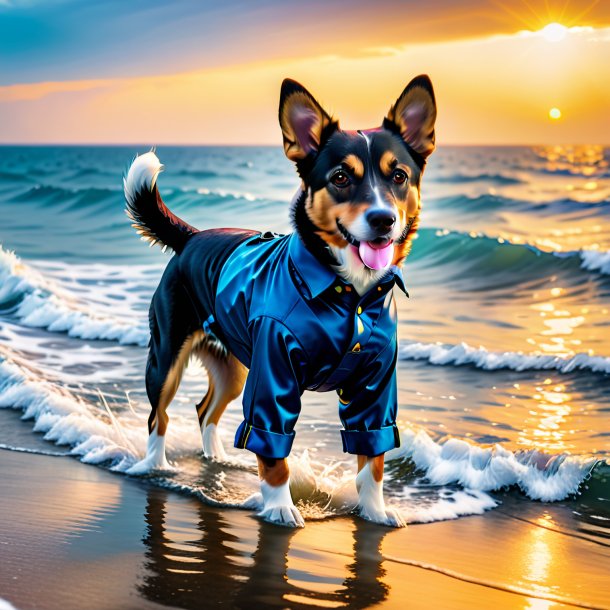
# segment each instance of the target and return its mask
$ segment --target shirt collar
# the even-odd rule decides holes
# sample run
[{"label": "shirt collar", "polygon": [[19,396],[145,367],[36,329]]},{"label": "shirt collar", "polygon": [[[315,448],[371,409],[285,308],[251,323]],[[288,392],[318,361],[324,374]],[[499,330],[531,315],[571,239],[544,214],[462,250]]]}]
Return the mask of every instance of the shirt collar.
[{"label": "shirt collar", "polygon": [[316,298],[337,280],[337,276],[330,267],[321,263],[306,247],[296,232],[291,235],[289,246],[289,254],[291,259],[299,274],[307,286],[312,298]]},{"label": "shirt collar", "polygon": [[[307,286],[313,299],[317,297],[339,279],[335,272],[329,267],[320,262],[306,247],[296,232],[290,237],[289,250],[289,255],[299,274]],[[381,282],[384,283],[391,281],[397,285],[407,297],[409,296],[405,286],[401,268],[392,264],[388,274]]]},{"label": "shirt collar", "polygon": [[401,268],[393,264],[390,271],[395,283],[406,296],[409,297],[408,291],[405,286],[404,280]]}]

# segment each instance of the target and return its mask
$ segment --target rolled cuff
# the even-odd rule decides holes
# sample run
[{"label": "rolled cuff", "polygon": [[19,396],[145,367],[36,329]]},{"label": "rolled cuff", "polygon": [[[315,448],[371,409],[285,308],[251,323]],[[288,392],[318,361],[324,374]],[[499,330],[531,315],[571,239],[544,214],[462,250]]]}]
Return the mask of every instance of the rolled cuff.
[{"label": "rolled cuff", "polygon": [[271,459],[281,459],[287,457],[291,450],[295,435],[294,431],[288,434],[281,434],[257,428],[243,420],[236,432],[234,446],[237,448],[247,449],[258,455]]},{"label": "rolled cuff", "polygon": [[400,446],[400,436],[396,424],[391,425],[375,430],[360,431],[350,430],[341,430],[343,446],[343,451],[347,453],[367,456],[372,457],[379,455]]}]

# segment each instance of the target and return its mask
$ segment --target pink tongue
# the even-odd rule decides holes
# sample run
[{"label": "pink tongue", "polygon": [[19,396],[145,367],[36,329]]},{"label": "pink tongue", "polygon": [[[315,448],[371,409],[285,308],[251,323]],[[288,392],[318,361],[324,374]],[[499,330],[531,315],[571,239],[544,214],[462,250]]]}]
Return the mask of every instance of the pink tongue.
[{"label": "pink tongue", "polygon": [[372,247],[368,242],[361,242],[359,248],[359,255],[364,264],[368,267],[375,270],[380,270],[389,266],[392,260],[393,252],[393,242],[389,242],[386,246],[379,248]]}]

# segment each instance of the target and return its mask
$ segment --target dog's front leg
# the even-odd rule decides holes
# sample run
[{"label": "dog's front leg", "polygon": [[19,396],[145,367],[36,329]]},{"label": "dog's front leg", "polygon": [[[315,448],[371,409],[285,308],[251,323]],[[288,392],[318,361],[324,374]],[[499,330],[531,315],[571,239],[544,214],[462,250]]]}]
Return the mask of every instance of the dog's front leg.
[{"label": "dog's front leg", "polygon": [[356,479],[356,485],[358,493],[358,501],[357,512],[364,519],[377,523],[393,527],[405,527],[406,523],[397,509],[386,507],[383,495],[384,454],[374,457],[358,455],[358,473]]},{"label": "dog's front leg", "polygon": [[289,487],[289,469],[286,459],[270,459],[257,455],[259,476],[261,480],[261,496],[259,500],[262,504],[262,510],[257,514],[268,522],[290,527],[304,527],[304,520],[292,500]]}]

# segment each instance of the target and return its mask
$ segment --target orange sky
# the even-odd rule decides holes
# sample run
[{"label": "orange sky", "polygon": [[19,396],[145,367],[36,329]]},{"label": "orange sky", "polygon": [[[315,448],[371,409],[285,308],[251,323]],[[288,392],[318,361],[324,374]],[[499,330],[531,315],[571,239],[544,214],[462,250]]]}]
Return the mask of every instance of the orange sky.
[{"label": "orange sky", "polygon": [[[479,7],[435,13],[430,2],[426,13],[414,12],[415,26],[407,19],[384,21],[385,30],[367,26],[365,11],[348,15],[329,44],[329,34],[322,27],[317,39],[307,33],[306,23],[294,25],[290,35],[298,37],[300,31],[307,44],[293,44],[283,53],[272,45],[240,48],[197,69],[191,53],[187,62],[176,60],[173,69],[164,63],[158,72],[120,61],[115,68],[107,62],[88,69],[75,64],[55,64],[77,78],[39,78],[27,83],[6,83],[0,87],[0,142],[44,143],[255,144],[280,144],[281,138],[276,118],[280,82],[286,75],[303,83],[346,128],[365,128],[379,124],[386,110],[413,75],[428,72],[436,88],[439,111],[437,135],[440,144],[493,144],[610,143],[610,68],[607,59],[610,55],[610,15],[602,14],[594,2],[588,11],[572,10],[566,2],[554,11],[515,10],[526,3],[483,3]],[[558,31],[558,42],[538,31],[553,18],[571,28]],[[548,111],[555,106],[561,110],[560,120],[550,120]],[[48,69],[42,76],[62,76],[62,69]]]}]

